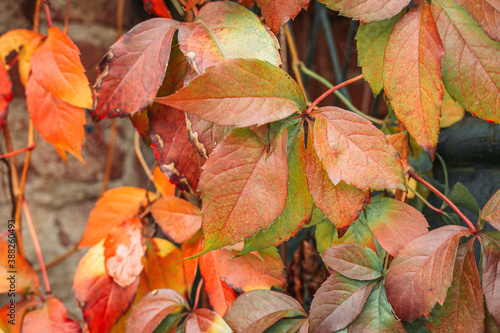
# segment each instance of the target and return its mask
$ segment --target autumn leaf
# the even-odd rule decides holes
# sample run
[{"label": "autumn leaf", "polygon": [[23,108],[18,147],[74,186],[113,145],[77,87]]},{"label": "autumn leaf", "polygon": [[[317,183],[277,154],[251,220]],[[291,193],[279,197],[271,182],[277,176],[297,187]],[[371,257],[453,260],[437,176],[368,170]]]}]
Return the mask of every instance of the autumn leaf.
[{"label": "autumn leaf", "polygon": [[7,107],[9,103],[13,98],[12,83],[9,75],[3,63],[0,60],[0,128],[1,130],[7,118]]},{"label": "autumn leaf", "polygon": [[56,147],[72,154],[84,163],[81,153],[81,149],[85,135],[84,128],[86,120],[83,108],[73,106],[55,97],[41,86],[33,76],[28,81],[26,90],[28,111],[35,127],[42,138]]},{"label": "autumn leaf", "polygon": [[127,322],[127,332],[140,333],[152,332],[168,314],[177,312],[183,308],[189,308],[189,306],[184,298],[174,290],[168,289],[161,289],[157,290],[154,290],[144,297],[135,305]]},{"label": "autumn leaf", "polygon": [[79,50],[67,35],[57,27],[51,27],[48,31],[48,36],[44,43],[34,52],[30,59],[32,70],[32,75],[36,80],[45,90],[56,98],[61,100],[73,106],[83,108],[90,108],[92,104],[92,98],[88,80],[85,74],[85,69],[81,63]]},{"label": "autumn leaf", "polygon": [[155,186],[160,193],[164,196],[175,196],[175,185],[173,185],[159,167],[156,167],[153,173],[153,178]]},{"label": "autumn leaf", "polygon": [[413,239],[427,232],[429,226],[424,216],[417,210],[411,206],[400,201],[389,198],[381,197],[372,198],[371,204],[366,205],[366,218],[367,224],[377,240],[383,248],[393,256],[396,256],[399,251],[403,248]]},{"label": "autumn leaf", "polygon": [[255,59],[229,59],[222,61],[214,67],[207,69],[206,73],[192,80],[188,85],[172,95],[155,99],[156,102],[168,105],[198,116],[203,119],[222,125],[233,125],[237,127],[245,127],[253,125],[261,125],[286,118],[294,113],[303,111],[306,106],[303,92],[295,81],[283,70],[267,62]]},{"label": "autumn leaf", "polygon": [[498,230],[500,230],[500,190],[498,190],[488,201],[483,208],[479,214],[479,218],[489,223]]},{"label": "autumn leaf", "polygon": [[356,244],[341,244],[332,247],[323,252],[321,256],[327,266],[338,273],[351,279],[366,281],[374,280],[380,278],[383,272],[383,267],[376,253],[372,250]]},{"label": "autumn leaf", "polygon": [[294,19],[300,11],[302,9],[307,9],[309,4],[309,0],[295,0],[291,1],[283,0],[256,0],[257,4],[260,8],[266,23],[270,28],[273,33],[277,35],[280,30],[280,27],[291,19]]},{"label": "autumn leaf", "polygon": [[424,315],[428,317],[437,302],[443,304],[446,297],[447,291],[452,282],[454,261],[460,239],[471,234],[471,230],[463,226],[449,225],[431,231],[413,239],[406,247],[399,251],[389,268],[389,272],[386,278],[386,285],[387,297],[399,318],[408,321],[412,321]]},{"label": "autumn leaf", "polygon": [[491,233],[487,233],[487,237],[483,237],[483,251],[482,274],[482,289],[488,311],[492,316],[497,326],[500,326],[500,295],[498,291],[500,287],[500,280],[498,279],[500,268],[500,238],[497,233],[496,237]]},{"label": "autumn leaf", "polygon": [[442,43],[428,3],[424,0],[419,6],[406,13],[396,24],[390,35],[385,51],[383,74],[384,88],[396,115],[412,136],[426,151],[432,159],[434,158],[438,139],[439,127],[440,107],[443,96],[443,89],[441,79],[441,59],[445,51]]},{"label": "autumn leaf", "polygon": [[[260,230],[268,228],[277,217],[281,215],[286,204],[288,177],[288,167],[286,152],[287,131],[281,131],[274,140],[270,148],[256,133],[248,129],[240,129],[234,131],[221,142],[210,156],[205,165],[200,180],[199,187],[203,196],[203,231],[205,239],[204,252],[240,242],[254,235]],[[226,185],[231,182],[231,186]]]},{"label": "autumn leaf", "polygon": [[150,145],[149,121],[148,112],[145,110],[143,111],[135,114],[130,117],[132,124],[138,133],[145,144],[145,145],[149,147]]},{"label": "autumn leaf", "polygon": [[446,90],[445,88],[444,91],[443,100],[441,104],[441,110],[440,127],[445,128],[449,127],[453,125],[464,118],[465,112],[464,108],[458,103],[454,101]]},{"label": "autumn leaf", "polygon": [[142,258],[146,249],[144,241],[142,224],[140,220],[134,218],[126,220],[121,223],[110,230],[104,241],[104,252],[106,271],[120,287],[125,288],[134,283],[140,274],[144,267],[142,263]]},{"label": "autumn leaf", "polygon": [[80,261],[74,277],[73,286],[75,290],[77,302],[82,311],[84,319],[88,326],[91,333],[96,332],[106,332],[110,330],[118,319],[126,313],[136,293],[139,282],[139,278],[127,288],[123,288],[116,284],[110,276],[106,272],[103,241],[89,249],[89,250]]},{"label": "autumn leaf", "polygon": [[94,245],[106,237],[106,236],[113,227],[118,225],[125,220],[134,217],[139,211],[143,203],[145,203],[148,192],[143,189],[132,187],[125,187],[125,186],[106,191],[100,199],[96,202],[96,206],[91,211],[83,237],[78,247],[81,248]]},{"label": "autumn leaf", "polygon": [[94,87],[95,91],[92,113],[94,120],[100,120],[106,118],[132,115],[143,110],[152,103],[165,76],[165,70],[169,61],[172,39],[179,26],[179,22],[164,18],[156,18],[142,22],[120,38],[111,48],[101,61],[98,68],[98,77]]},{"label": "autumn leaf", "polygon": [[477,1],[465,0],[457,0],[456,2],[467,10],[486,33],[492,39],[499,41],[500,39],[500,4],[495,0],[481,0]]},{"label": "autumn leaf", "polygon": [[12,52],[19,52],[21,48],[32,40],[38,37],[42,37],[43,35],[39,33],[32,30],[22,29],[15,29],[6,32],[6,33],[0,36],[0,58],[1,62],[6,63],[7,56]]},{"label": "autumn leaf", "polygon": [[183,52],[190,60],[191,65],[201,74],[209,67],[213,66],[224,59],[243,58],[258,59],[279,66],[281,62],[278,50],[279,46],[275,36],[265,27],[254,13],[242,6],[231,2],[209,2],[200,10],[193,23],[181,23],[179,30],[179,44]]},{"label": "autumn leaf", "polygon": [[201,308],[195,310],[189,314],[186,320],[185,329],[186,332],[201,333],[229,333],[233,332],[231,329],[221,316],[214,312],[207,309]]},{"label": "autumn leaf", "polygon": [[347,16],[360,21],[367,22],[378,21],[392,17],[399,13],[402,9],[410,3],[410,0],[361,0],[357,1],[343,0],[318,0],[329,8],[340,12],[340,15]]},{"label": "autumn leaf", "polygon": [[198,271],[198,267],[199,257],[188,259],[188,257],[192,257],[199,253],[202,249],[201,238],[201,230],[192,238],[185,242],[181,245],[182,257],[183,258],[182,262],[184,277],[189,294],[191,294],[192,288]]},{"label": "autumn leaf", "polygon": [[46,332],[63,333],[73,333],[82,332],[80,325],[74,320],[67,317],[67,310],[63,303],[58,299],[54,297],[48,297],[42,307],[28,312],[24,317],[22,327],[24,332],[38,332],[42,331]]},{"label": "autumn leaf", "polygon": [[444,85],[451,96],[463,106],[466,110],[479,117],[492,122],[500,122],[500,115],[496,110],[500,109],[500,81],[497,69],[499,65],[500,53],[500,42],[491,40],[478,25],[467,11],[452,0],[437,0],[431,2],[431,9],[446,51],[442,61]]},{"label": "autumn leaf", "polygon": [[[36,299],[31,300],[27,299],[26,300],[16,301],[14,305],[11,301],[4,305],[0,310],[0,331],[6,333],[21,333],[22,327],[22,322],[24,317],[27,312],[32,310],[42,302]],[[11,323],[15,323],[14,325]],[[13,298],[10,299],[14,300]]]},{"label": "autumn leaf", "polygon": [[[0,294],[5,293],[10,293],[15,292],[24,295],[28,293],[33,292],[40,295],[41,285],[37,274],[23,256],[21,256],[15,251],[14,238],[8,237],[9,241],[6,241],[0,238],[0,272],[4,278],[0,279]],[[9,235],[15,235],[10,233],[9,233]]]},{"label": "autumn leaf", "polygon": [[465,331],[470,332],[484,332],[484,321],[485,317],[483,299],[481,288],[481,281],[474,257],[473,242],[470,241],[459,246],[456,256],[452,283],[449,289],[445,301],[442,306],[438,305],[431,315],[432,320],[426,323],[427,327],[433,332],[448,332],[452,333]]},{"label": "autumn leaf", "polygon": [[160,227],[165,235],[170,239],[177,243],[183,243],[192,237],[201,227],[201,222],[202,218],[200,209],[189,202],[175,197],[164,197],[155,201],[150,207],[152,216]]},{"label": "autumn leaf", "polygon": [[337,273],[334,273],[325,281],[317,291],[311,305],[310,316],[310,332],[319,333],[324,333],[335,332],[345,328],[356,319],[361,312],[367,299],[375,285],[375,283],[354,280],[344,277]]},{"label": "autumn leaf", "polygon": [[395,150],[387,141],[384,134],[375,127],[367,120],[355,114],[336,107],[323,107],[312,113],[316,120],[314,124],[314,144],[316,152],[331,181],[336,185],[342,180],[347,184],[352,185],[362,190],[392,188],[405,189],[401,163]]},{"label": "autumn leaf", "polygon": [[234,128],[233,126],[222,126],[205,120],[193,114],[186,114],[186,122],[189,140],[194,146],[197,151],[202,157],[207,158],[211,154],[213,150]]},{"label": "autumn leaf", "polygon": [[160,17],[167,18],[172,18],[172,16],[165,3],[164,0],[143,0],[144,6],[144,8],[148,13],[153,14]]},{"label": "autumn leaf", "polygon": [[184,10],[187,12],[188,11],[195,7],[196,5],[202,1],[203,0],[188,0],[187,3],[187,4]]},{"label": "autumn leaf", "polygon": [[336,237],[331,243],[328,247],[340,244],[357,244],[364,247],[372,249],[373,251],[377,251],[377,247],[376,247],[373,234],[368,226],[366,221],[365,214],[361,214],[357,220],[351,224],[345,233],[341,238]]},{"label": "autumn leaf", "polygon": [[234,331],[241,333],[262,332],[279,320],[283,318],[288,318],[307,315],[303,308],[295,299],[287,295],[275,291],[261,290],[255,290],[240,295],[233,303],[224,317],[224,319]]},{"label": "autumn leaf", "polygon": [[308,319],[292,318],[285,318],[281,319],[264,331],[264,333],[271,333],[275,332],[288,333],[307,333],[309,330],[308,323]]}]

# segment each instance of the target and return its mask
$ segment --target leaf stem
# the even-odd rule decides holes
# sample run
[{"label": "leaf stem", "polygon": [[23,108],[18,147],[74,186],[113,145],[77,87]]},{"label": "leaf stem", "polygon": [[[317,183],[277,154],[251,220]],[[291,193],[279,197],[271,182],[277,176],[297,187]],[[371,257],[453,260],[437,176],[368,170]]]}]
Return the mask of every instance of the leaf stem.
[{"label": "leaf stem", "polygon": [[47,20],[49,28],[54,26],[53,25],[52,19],[51,17],[49,5],[48,6],[47,0],[44,0],[43,2]]},{"label": "leaf stem", "polygon": [[68,32],[69,18],[70,10],[70,6],[71,0],[67,0],[66,4],[66,8],[64,24],[64,33],[67,34]]},{"label": "leaf stem", "polygon": [[0,155],[0,159],[2,159],[14,156],[21,153],[32,150],[36,147],[36,144],[34,143],[26,147],[19,149],[15,151],[12,151],[2,155]]},{"label": "leaf stem", "polygon": [[412,191],[426,206],[437,213],[441,215],[446,214],[443,210],[444,209],[439,209],[430,203],[417,191],[410,187],[407,188]]},{"label": "leaf stem", "polygon": [[358,81],[363,78],[362,74],[350,79],[345,81],[331,88],[324,93],[315,100],[311,104],[306,111],[306,114],[310,114],[313,109],[318,104],[329,95],[337,90],[354,82]]},{"label": "leaf stem", "polygon": [[460,216],[460,218],[466,222],[470,229],[477,233],[479,231],[474,226],[470,220],[455,206],[455,204],[442,193],[425,180],[416,174],[414,170],[413,169],[409,169],[409,175],[422,184],[444,201]]},{"label": "leaf stem", "polygon": [[204,280],[202,279],[200,279],[200,281],[198,285],[195,297],[195,302],[193,306],[193,311],[197,309],[199,303],[199,299],[200,295]]},{"label": "leaf stem", "polygon": [[135,152],[139,161],[150,181],[154,184],[154,178],[150,171],[144,158],[140,148],[139,135],[139,134],[136,130],[134,140],[134,144]]}]

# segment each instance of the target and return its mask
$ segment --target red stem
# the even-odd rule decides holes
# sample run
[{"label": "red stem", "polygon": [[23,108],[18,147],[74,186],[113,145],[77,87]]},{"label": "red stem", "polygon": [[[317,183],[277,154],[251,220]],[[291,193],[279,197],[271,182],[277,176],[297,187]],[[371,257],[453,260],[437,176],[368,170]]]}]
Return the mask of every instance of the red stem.
[{"label": "red stem", "polygon": [[360,75],[353,78],[343,82],[331,88],[324,93],[314,101],[313,102],[308,108],[306,112],[306,114],[310,114],[310,113],[314,108],[317,104],[318,104],[329,95],[335,91],[343,87],[359,80],[363,78],[363,74]]},{"label": "red stem", "polygon": [[40,263],[40,266],[45,286],[46,291],[46,295],[51,295],[51,289],[45,265],[40,246],[31,216],[27,202],[24,199],[22,204],[26,219],[33,241],[33,242],[38,259]]},{"label": "red stem", "polygon": [[195,302],[193,307],[193,311],[196,310],[199,302],[199,298],[201,290],[201,288],[203,284],[203,279],[201,279],[198,285],[195,298]]},{"label": "red stem", "polygon": [[444,201],[466,222],[470,229],[477,233],[479,231],[474,226],[470,220],[455,206],[456,205],[442,193],[434,187],[429,183],[419,176],[417,175],[413,169],[409,169],[409,172],[410,176],[425,186],[431,191]]},{"label": "red stem", "polygon": [[26,147],[19,149],[18,150],[6,153],[7,154],[0,155],[0,159],[8,158],[9,157],[14,156],[21,153],[32,150],[36,147],[36,144],[34,143]]},{"label": "red stem", "polygon": [[49,28],[52,27],[53,27],[52,19],[51,18],[50,9],[47,3],[47,0],[46,0],[44,1],[43,2],[45,11]]}]

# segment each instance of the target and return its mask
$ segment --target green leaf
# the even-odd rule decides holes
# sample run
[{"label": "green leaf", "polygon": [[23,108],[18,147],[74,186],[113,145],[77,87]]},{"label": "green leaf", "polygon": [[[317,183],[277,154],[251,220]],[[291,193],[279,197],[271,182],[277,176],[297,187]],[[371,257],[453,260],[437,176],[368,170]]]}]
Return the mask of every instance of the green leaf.
[{"label": "green leaf", "polygon": [[233,125],[237,127],[245,127],[253,125],[260,125],[283,119],[296,112],[302,112],[306,107],[304,95],[298,84],[283,70],[267,62],[255,59],[229,59],[222,61],[215,66],[207,69],[206,73],[192,80],[189,85],[181,89],[174,94],[166,97],[156,98],[156,102],[168,105],[198,116],[203,119],[222,125]]},{"label": "green leaf", "polygon": [[480,211],[479,206],[474,198],[467,188],[461,183],[457,182],[454,186],[450,193],[448,197],[453,203],[468,210],[473,213],[479,215]]},{"label": "green leaf", "polygon": [[341,244],[332,247],[322,253],[323,261],[333,270],[351,279],[366,281],[374,280],[380,278],[383,273],[383,266],[376,253],[372,250],[356,244]]},{"label": "green leaf", "polygon": [[287,319],[282,319],[277,322],[264,331],[264,333],[297,333],[301,327],[307,320],[307,319],[285,318]]},{"label": "green leaf", "polygon": [[153,332],[154,333],[161,333],[170,332],[177,327],[184,316],[186,316],[186,313],[183,313],[179,314],[170,314],[164,318],[158,326]]},{"label": "green leaf", "polygon": [[367,225],[367,222],[364,214],[361,214],[357,221],[351,224],[351,225],[345,234],[342,238],[335,238],[331,245],[342,244],[357,244],[371,249],[377,252],[377,250],[373,235],[371,231]]},{"label": "green leaf", "polygon": [[359,0],[355,1],[345,0],[319,0],[320,2],[325,4],[329,8],[335,10],[340,11],[340,15],[347,16],[359,21],[368,22],[383,20],[397,15],[402,9],[410,3],[410,0]]},{"label": "green leaf", "polygon": [[[321,253],[331,247],[334,240],[338,238],[337,232],[334,224],[327,219],[325,221],[316,225],[315,234],[316,244],[318,252]],[[351,226],[351,228],[354,223],[355,225],[355,221]]]},{"label": "green leaf", "polygon": [[418,319],[414,321],[410,323],[411,322],[404,322],[403,325],[407,333],[429,333],[429,331],[426,327],[426,321],[421,319]]}]

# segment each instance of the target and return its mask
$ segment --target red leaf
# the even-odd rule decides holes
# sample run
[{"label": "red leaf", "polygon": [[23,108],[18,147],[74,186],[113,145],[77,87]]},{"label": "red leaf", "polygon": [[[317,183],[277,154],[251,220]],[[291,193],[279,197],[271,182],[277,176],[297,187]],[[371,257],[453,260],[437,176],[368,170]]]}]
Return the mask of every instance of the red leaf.
[{"label": "red leaf", "polygon": [[98,77],[94,87],[95,93],[92,109],[93,118],[97,120],[112,117],[132,115],[143,110],[152,103],[152,99],[156,96],[158,89],[163,81],[170,56],[171,45],[173,36],[178,28],[179,22],[173,20],[161,18],[157,18],[148,20],[137,25],[130,31],[121,37],[111,48],[101,61],[98,70]]},{"label": "red leaf", "polygon": [[58,299],[53,297],[48,297],[42,307],[33,311],[27,313],[24,318],[22,327],[24,332],[42,332],[65,333],[82,332],[80,325],[74,320],[68,318],[66,308],[62,302]]},{"label": "red leaf", "polygon": [[488,201],[483,208],[479,214],[479,218],[489,223],[498,230],[500,230],[500,190],[498,190]]},{"label": "red leaf", "polygon": [[432,321],[426,322],[426,326],[433,332],[484,332],[484,321],[485,317],[483,299],[481,288],[481,281],[474,257],[473,240],[469,242],[458,247],[457,256],[455,262],[453,280],[448,292],[446,299],[442,306],[435,309],[431,315]]},{"label": "red leaf", "polygon": [[79,51],[76,46],[63,31],[56,27],[51,27],[48,31],[48,37],[44,43],[34,52],[30,59],[32,70],[32,74],[37,81],[45,90],[56,98],[61,100],[73,106],[83,108],[90,108],[92,103],[91,91],[89,85],[88,79],[85,75],[85,70],[80,60]]},{"label": "red leaf", "polygon": [[126,220],[113,228],[106,237],[104,243],[104,253],[106,269],[107,272],[120,287],[126,288],[136,281],[144,267],[142,263],[142,258],[146,249],[142,229],[142,224],[140,220],[134,218]]},{"label": "red leaf", "polygon": [[319,0],[320,2],[325,4],[328,8],[339,11],[341,15],[351,17],[356,20],[359,20],[365,22],[377,21],[389,18],[396,15],[406,6],[410,3],[410,0],[359,0],[355,1],[351,0]]},{"label": "red leaf", "polygon": [[279,46],[275,36],[264,26],[256,15],[242,6],[231,2],[209,2],[199,12],[194,22],[190,23],[181,23],[179,30],[179,44],[184,54],[188,56],[192,65],[200,73],[204,73],[207,68],[213,66],[224,59],[239,58],[251,58],[266,61],[278,67],[281,63],[278,50]]},{"label": "red leaf", "polygon": [[309,4],[309,0],[295,0],[291,1],[287,0],[256,0],[257,4],[260,8],[267,25],[268,25],[273,33],[277,35],[280,29],[280,27],[291,19],[293,19],[297,16],[301,9],[307,9]]},{"label": "red leaf", "polygon": [[16,300],[11,297],[11,301],[3,306],[0,310],[0,330],[4,330],[1,332],[10,333],[21,333],[22,325],[23,320],[26,313],[34,308],[41,303],[38,299],[28,300],[24,300],[13,303],[11,302]]},{"label": "red leaf", "polygon": [[287,138],[287,131],[280,132],[270,148],[259,136],[249,129],[241,129],[233,132],[225,138],[209,157],[202,173],[199,186],[203,196],[203,230],[205,238],[205,245],[204,252],[240,242],[256,234],[259,230],[266,229],[282,212],[286,204],[288,176],[287,150],[286,146]]},{"label": "red leaf", "polygon": [[106,273],[104,253],[104,248],[101,242],[91,248],[80,261],[74,277],[73,289],[75,289],[77,302],[82,311],[84,319],[88,326],[91,333],[96,332],[108,332],[120,317],[126,313],[136,293],[139,282],[139,278],[127,288],[123,288],[116,284],[110,276]]},{"label": "red leaf", "polygon": [[144,6],[144,8],[147,12],[151,14],[155,14],[157,16],[165,18],[172,18],[172,16],[165,3],[164,0],[143,0]]},{"label": "red leaf", "polygon": [[424,148],[431,158],[435,157],[436,148],[440,126],[439,118],[441,113],[440,105],[443,98],[443,89],[441,79],[441,59],[444,53],[444,48],[442,43],[428,3],[424,0],[420,5],[404,15],[396,24],[390,36],[385,53],[383,75],[384,87],[396,115],[403,123],[414,139]]},{"label": "red leaf", "polygon": [[125,332],[142,333],[153,332],[154,330],[167,315],[177,310],[184,308],[189,308],[189,306],[184,298],[174,290],[168,289],[160,289],[158,290],[154,290],[144,297],[135,305],[127,322],[127,331]]},{"label": "red leaf", "polygon": [[[0,238],[0,271],[3,277],[0,281],[0,294],[5,293],[11,293],[26,294],[32,292],[40,295],[40,282],[37,274],[23,256],[16,252],[16,245],[14,237],[8,237],[8,242]],[[9,233],[9,235],[16,235],[13,233]],[[13,276],[15,279],[11,280]]]},{"label": "red leaf", "polygon": [[314,126],[314,145],[318,156],[331,181],[336,185],[342,180],[346,183],[363,190],[374,189],[394,188],[405,189],[401,163],[395,150],[387,141],[384,134],[375,127],[369,121],[349,112],[336,107],[324,107],[313,113],[316,119]]},{"label": "red leaf", "polygon": [[137,214],[142,205],[146,200],[148,193],[146,190],[133,187],[120,187],[106,191],[100,199],[96,203],[96,205],[90,214],[82,240],[79,245],[79,248],[95,245],[100,241],[105,238],[111,229],[127,219],[133,218]]},{"label": "red leaf", "polygon": [[197,151],[202,157],[207,158],[211,154],[213,150],[234,128],[231,126],[224,126],[218,125],[212,122],[206,121],[197,116],[190,114],[186,114],[186,121],[189,140],[194,146]]},{"label": "red leaf", "polygon": [[187,4],[184,10],[186,11],[186,12],[190,10],[195,6],[203,0],[188,0],[187,3]]},{"label": "red leaf", "polygon": [[155,221],[160,227],[165,235],[177,243],[183,243],[192,237],[201,227],[201,214],[200,209],[189,202],[175,197],[164,197],[155,201],[150,208]]},{"label": "red leaf", "polygon": [[443,81],[448,92],[457,101],[468,111],[477,116],[492,122],[500,122],[500,114],[496,111],[500,109],[500,82],[497,69],[500,65],[500,43],[491,40],[477,24],[468,12],[452,0],[432,0],[431,9],[446,51],[442,60],[443,74]]},{"label": "red leaf", "polygon": [[34,76],[31,76],[26,87],[26,94],[28,111],[33,124],[42,138],[56,147],[56,149],[67,151],[79,159],[84,162],[81,153],[81,149],[85,135],[84,126],[86,122],[85,114],[82,108],[73,106],[59,99],[54,96],[40,85]]},{"label": "red leaf", "polygon": [[457,4],[458,4],[465,8],[473,17],[476,21],[488,35],[490,37],[498,41],[500,40],[500,6],[497,0],[481,0],[477,1],[465,0],[457,0]]},{"label": "red leaf", "polygon": [[462,226],[450,225],[433,230],[414,239],[404,248],[400,251],[390,266],[386,281],[387,298],[393,307],[398,317],[407,321],[412,321],[424,315],[428,317],[437,302],[443,304],[453,276],[453,265],[458,244],[461,238],[471,234],[471,230]]},{"label": "red leaf", "polygon": [[497,291],[500,290],[500,237],[496,237],[494,241],[486,237],[483,237],[483,250],[482,275],[482,287],[488,311],[490,312],[497,326],[500,327],[500,293]]},{"label": "red leaf", "polygon": [[335,332],[346,327],[356,319],[361,312],[367,299],[375,285],[373,282],[364,282],[350,279],[342,276],[335,272],[325,281],[317,291],[311,304],[310,317],[310,332],[319,333],[324,333]]},{"label": "red leaf", "polygon": [[366,206],[366,218],[368,226],[382,247],[393,256],[396,256],[399,251],[403,248],[413,239],[427,232],[429,226],[424,216],[417,210],[411,206],[400,201],[389,198],[381,197],[377,197],[372,200],[370,204]]},{"label": "red leaf", "polygon": [[324,262],[332,269],[338,273],[355,280],[367,281],[376,279],[382,276],[383,267],[376,253],[372,250],[356,244],[342,244],[331,247],[321,254]]},{"label": "red leaf", "polygon": [[222,125],[233,125],[237,127],[245,127],[253,125],[261,125],[286,118],[292,114],[304,110],[306,106],[303,92],[297,83],[283,70],[267,62],[255,59],[229,59],[222,61],[214,67],[207,69],[206,73],[192,80],[187,86],[170,96],[157,98],[156,102],[168,105],[198,116],[203,119]]},{"label": "red leaf", "polygon": [[361,190],[342,181],[335,185],[333,184],[319,159],[314,148],[314,139],[310,138],[307,156],[306,173],[309,191],[313,199],[315,204],[335,226],[338,229],[347,228],[354,221],[358,218],[363,208],[363,203],[369,202],[370,196],[370,192]]},{"label": "red leaf", "polygon": [[13,94],[12,87],[12,83],[9,75],[3,63],[0,60],[0,129],[2,129],[5,122],[7,118],[7,109],[8,103],[12,100]]},{"label": "red leaf", "polygon": [[275,291],[260,290],[250,291],[239,296],[229,309],[224,318],[231,328],[237,332],[263,332],[279,320],[283,318],[287,318],[299,316],[306,316],[306,313],[300,304],[293,298]]},{"label": "red leaf", "polygon": [[[196,277],[198,271],[198,267],[199,257],[191,259],[183,259],[182,264],[183,265],[184,277],[188,289],[188,293],[191,294],[192,287]],[[181,247],[182,251],[182,258],[185,258],[193,256],[201,252],[202,248],[201,239],[201,232],[195,236],[191,239],[183,243]]]},{"label": "red leaf", "polygon": [[187,317],[186,321],[185,332],[196,333],[208,333],[212,332],[223,333],[229,333],[233,332],[221,316],[210,310],[201,308],[195,310]]}]

